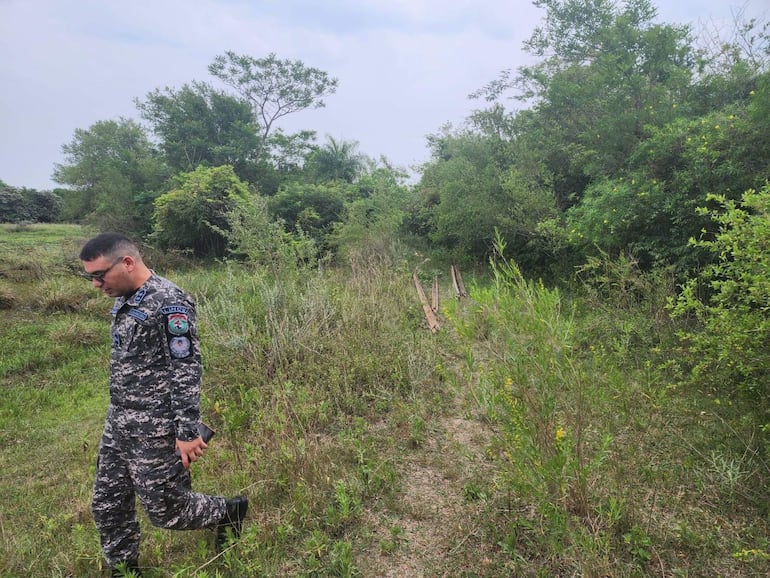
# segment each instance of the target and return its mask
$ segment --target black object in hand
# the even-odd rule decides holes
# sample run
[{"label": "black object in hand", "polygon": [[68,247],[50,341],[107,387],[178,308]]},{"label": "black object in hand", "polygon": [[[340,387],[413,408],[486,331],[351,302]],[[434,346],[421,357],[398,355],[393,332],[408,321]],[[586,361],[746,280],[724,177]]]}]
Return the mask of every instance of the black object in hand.
[{"label": "black object in hand", "polygon": [[211,428],[207,425],[201,422],[198,426],[198,431],[201,438],[203,439],[204,443],[208,443],[210,439],[214,436],[216,432]]}]

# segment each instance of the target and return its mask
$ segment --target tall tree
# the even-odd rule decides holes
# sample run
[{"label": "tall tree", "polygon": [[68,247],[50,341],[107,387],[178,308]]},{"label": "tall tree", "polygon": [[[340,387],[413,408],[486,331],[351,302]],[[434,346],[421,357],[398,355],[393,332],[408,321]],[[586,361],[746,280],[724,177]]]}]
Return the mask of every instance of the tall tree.
[{"label": "tall tree", "polygon": [[362,172],[364,157],[357,152],[358,143],[353,141],[339,141],[327,135],[327,143],[310,153],[305,168],[313,179],[320,182],[334,180],[341,180],[352,184]]},{"label": "tall tree", "polygon": [[56,164],[53,176],[55,181],[73,188],[78,199],[79,208],[73,211],[78,218],[87,218],[101,226],[128,233],[143,234],[149,231],[151,224],[152,203],[162,189],[167,173],[167,169],[152,146],[141,126],[136,121],[121,118],[117,121],[100,121],[85,130],[77,129],[71,142],[61,147],[67,163]]},{"label": "tall tree", "polygon": [[527,148],[534,151],[544,160],[553,180],[554,192],[562,209],[574,203],[593,179],[619,175],[625,168],[626,159],[647,136],[647,127],[663,125],[679,114],[677,107],[685,101],[690,86],[693,55],[688,28],[655,23],[656,10],[649,0],[627,0],[621,4],[608,0],[535,0],[535,4],[547,11],[543,22],[524,45],[538,60],[535,64],[521,67],[515,77],[508,71],[474,95],[494,100],[510,89],[517,89],[519,98],[534,103],[531,109],[518,117],[518,133],[523,135]]},{"label": "tall tree", "polygon": [[539,221],[553,215],[553,201],[530,183],[513,167],[501,167],[496,161],[499,140],[477,131],[468,131],[431,137],[436,159],[425,166],[420,188],[429,210],[428,224],[432,241],[450,251],[455,259],[470,258],[483,261],[488,255],[496,230],[511,243],[514,257],[521,263],[530,265],[533,256],[531,243],[536,236],[535,230]]},{"label": "tall tree", "polygon": [[245,175],[259,145],[258,129],[253,119],[250,104],[214,89],[210,85],[195,81],[177,90],[166,88],[148,93],[144,101],[136,100],[137,106],[143,118],[149,122],[155,134],[160,140],[160,146],[170,167],[176,172],[190,172],[200,165],[207,166],[231,165],[239,176]]},{"label": "tall tree", "polygon": [[254,117],[261,130],[261,155],[267,151],[269,144],[268,139],[277,120],[289,114],[309,108],[317,108],[325,106],[323,98],[335,92],[339,81],[320,69],[306,66],[303,62],[278,59],[274,53],[259,59],[228,51],[224,54],[217,56],[209,67],[209,72],[224,83],[232,88],[251,105]]}]

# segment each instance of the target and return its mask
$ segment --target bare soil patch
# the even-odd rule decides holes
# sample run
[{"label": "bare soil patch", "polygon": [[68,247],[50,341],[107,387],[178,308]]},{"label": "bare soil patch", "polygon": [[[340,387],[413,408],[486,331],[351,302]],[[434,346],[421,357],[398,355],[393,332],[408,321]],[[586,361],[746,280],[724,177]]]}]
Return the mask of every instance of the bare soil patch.
[{"label": "bare soil patch", "polygon": [[483,565],[485,547],[479,539],[481,530],[479,523],[486,502],[469,496],[468,485],[490,477],[492,465],[485,457],[485,449],[490,433],[480,420],[449,415],[437,419],[421,445],[407,454],[397,468],[401,477],[402,490],[398,501],[367,511],[369,526],[372,530],[371,546],[356,563],[364,576],[390,578],[444,576],[456,576],[463,572],[476,572],[482,569],[473,566]]}]

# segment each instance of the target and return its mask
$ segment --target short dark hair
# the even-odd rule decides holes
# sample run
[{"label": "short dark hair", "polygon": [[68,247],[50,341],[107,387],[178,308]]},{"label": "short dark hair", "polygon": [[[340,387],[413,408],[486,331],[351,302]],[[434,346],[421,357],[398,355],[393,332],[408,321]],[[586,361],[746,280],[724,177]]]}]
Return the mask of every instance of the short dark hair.
[{"label": "short dark hair", "polygon": [[79,256],[81,261],[92,261],[100,257],[113,257],[120,253],[133,256],[137,258],[141,258],[139,250],[135,243],[131,239],[124,235],[119,233],[101,233],[85,243],[81,249]]}]

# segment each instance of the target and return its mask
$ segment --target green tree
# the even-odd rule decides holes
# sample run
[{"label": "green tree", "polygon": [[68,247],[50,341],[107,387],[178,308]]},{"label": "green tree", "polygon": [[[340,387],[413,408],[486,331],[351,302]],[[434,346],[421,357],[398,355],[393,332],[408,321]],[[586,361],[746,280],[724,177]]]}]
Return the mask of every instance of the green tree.
[{"label": "green tree", "polygon": [[239,96],[250,103],[254,118],[261,131],[260,137],[261,147],[257,158],[267,151],[270,136],[277,120],[287,115],[310,108],[317,108],[325,106],[323,98],[335,92],[339,81],[329,76],[326,72],[306,65],[300,61],[280,60],[272,53],[265,58],[256,59],[250,56],[236,54],[229,50],[225,54],[217,56],[209,67],[209,71],[213,76],[234,89]]},{"label": "green tree", "polygon": [[321,249],[327,246],[327,237],[332,231],[334,226],[344,220],[346,205],[356,197],[357,189],[352,185],[340,181],[318,184],[295,182],[286,183],[269,201],[269,207],[273,216],[284,222],[289,231],[302,231],[316,241]]},{"label": "green tree", "polygon": [[59,195],[51,191],[41,191],[24,187],[20,188],[13,187],[0,180],[0,222],[18,223],[27,221],[32,222],[55,222],[61,219],[62,199]]},{"label": "green tree", "polygon": [[63,203],[62,199],[59,195],[52,191],[43,191],[32,189],[23,189],[23,193],[26,197],[31,208],[36,222],[56,222],[60,220]]},{"label": "green tree", "polygon": [[538,223],[555,216],[555,206],[548,190],[544,189],[513,165],[507,153],[510,143],[506,143],[499,130],[495,129],[503,119],[497,110],[490,116],[476,115],[477,120],[483,118],[492,123],[480,131],[476,128],[452,133],[450,127],[444,128],[444,134],[431,136],[433,160],[423,167],[423,175],[418,188],[423,199],[427,221],[427,229],[432,242],[447,250],[454,259],[461,260],[469,258],[478,262],[486,262],[496,231],[507,241],[517,261],[530,270],[536,266],[539,250],[533,250],[538,243]]},{"label": "green tree", "polygon": [[388,255],[391,246],[395,244],[400,236],[408,204],[412,197],[408,187],[403,183],[407,175],[386,164],[375,168],[359,178],[356,184],[359,194],[357,198],[347,204],[344,219],[334,225],[331,241],[339,255],[351,259],[354,253],[369,255],[373,260]]},{"label": "green tree", "polygon": [[[285,178],[301,178],[306,159],[318,147],[314,143],[316,136],[316,132],[307,130],[291,134],[286,134],[279,128],[274,131],[270,138],[271,147],[273,151],[274,164],[277,172]],[[264,194],[274,194],[274,191]]]},{"label": "green tree", "polygon": [[515,131],[522,141],[519,149],[526,149],[544,161],[558,205],[564,209],[577,201],[592,179],[616,176],[624,171],[627,158],[646,137],[647,126],[661,126],[676,116],[676,106],[686,97],[691,78],[692,52],[687,28],[655,23],[656,10],[648,0],[628,0],[621,5],[609,0],[536,0],[534,4],[546,10],[546,17],[524,46],[538,61],[532,65],[521,67],[515,77],[508,71],[474,95],[494,101],[510,89],[516,89],[518,98],[531,102],[533,107],[524,114],[517,115]]},{"label": "green tree", "polygon": [[212,167],[199,166],[193,171],[176,176],[176,186],[170,191],[160,196],[155,202],[152,239],[162,247],[186,250],[191,250],[196,256],[225,256],[227,247],[227,240],[223,232],[228,230],[228,213],[235,208],[239,200],[246,200],[250,194],[246,185],[239,180],[230,166]]},{"label": "green tree", "polygon": [[219,91],[204,83],[195,82],[176,90],[169,88],[148,93],[144,101],[135,100],[143,118],[149,122],[155,134],[158,138],[167,163],[176,172],[188,172],[200,165],[207,166],[231,165],[239,176],[243,177],[247,175],[260,142],[249,104]]},{"label": "green tree", "polygon": [[770,21],[763,22],[755,18],[745,19],[745,7],[733,12],[733,27],[704,26],[699,36],[696,65],[697,79],[693,95],[688,108],[695,114],[704,114],[745,100],[749,93],[757,88],[756,78],[770,68]]},{"label": "green tree", "polygon": [[302,264],[312,262],[317,255],[316,242],[301,231],[291,232],[285,231],[283,222],[271,219],[267,198],[260,195],[251,195],[247,198],[236,198],[234,206],[226,215],[228,229],[218,231],[227,239],[229,251],[235,256],[249,263],[263,265],[278,270],[293,269]]},{"label": "green tree", "polygon": [[327,136],[327,142],[309,154],[305,165],[305,169],[312,179],[317,182],[321,182],[333,180],[341,180],[352,184],[360,175],[364,167],[364,157],[357,152],[358,143],[353,141],[338,141],[331,136]]},{"label": "green tree", "polygon": [[15,223],[33,220],[31,208],[20,190],[7,184],[0,180],[0,222]]},{"label": "green tree", "polygon": [[167,175],[167,169],[150,143],[142,127],[133,120],[121,119],[117,121],[99,121],[86,130],[77,129],[71,142],[61,146],[66,162],[55,166],[53,177],[56,182],[74,188],[73,197],[69,200],[73,215],[77,219],[86,219],[104,228],[140,235],[148,232],[151,226],[152,203],[162,189]]}]

